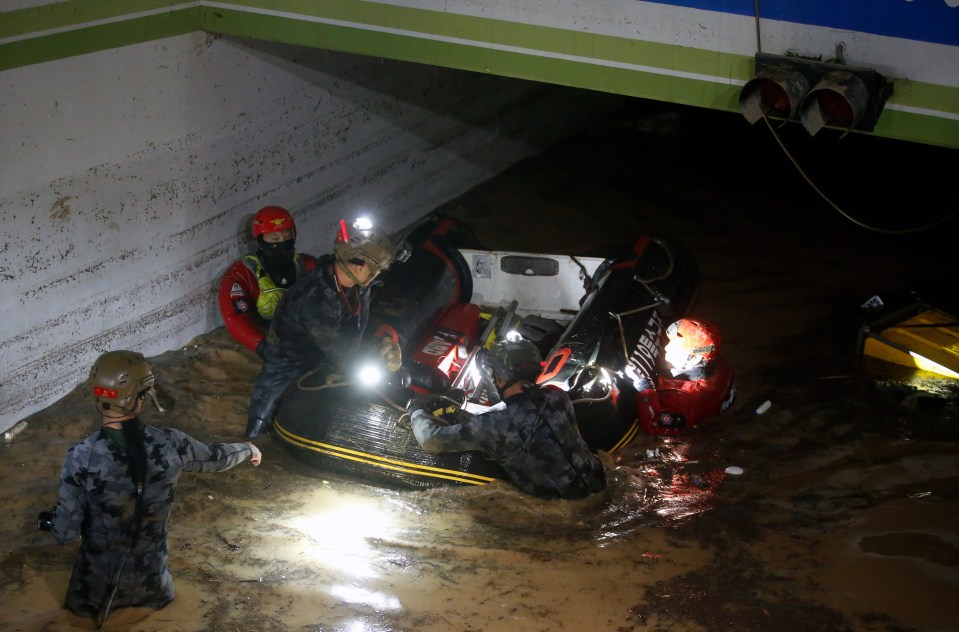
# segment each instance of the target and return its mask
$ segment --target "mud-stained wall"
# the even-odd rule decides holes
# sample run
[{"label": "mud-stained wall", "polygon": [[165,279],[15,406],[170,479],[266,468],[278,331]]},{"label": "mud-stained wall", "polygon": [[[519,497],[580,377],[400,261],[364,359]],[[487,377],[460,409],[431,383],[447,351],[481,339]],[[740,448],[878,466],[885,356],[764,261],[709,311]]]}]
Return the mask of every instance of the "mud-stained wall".
[{"label": "mud-stained wall", "polygon": [[83,380],[91,360],[106,349],[129,348],[151,355],[177,347],[221,324],[215,303],[215,283],[230,261],[252,247],[247,238],[249,218],[258,207],[271,202],[289,207],[299,223],[298,249],[320,255],[330,249],[336,220],[365,212],[395,231],[445,201],[586,124],[616,105],[619,98],[549,85],[332,52],[234,40],[197,33],[0,72],[3,170],[0,174],[0,308],[5,316],[0,341],[0,429],[57,399]]}]

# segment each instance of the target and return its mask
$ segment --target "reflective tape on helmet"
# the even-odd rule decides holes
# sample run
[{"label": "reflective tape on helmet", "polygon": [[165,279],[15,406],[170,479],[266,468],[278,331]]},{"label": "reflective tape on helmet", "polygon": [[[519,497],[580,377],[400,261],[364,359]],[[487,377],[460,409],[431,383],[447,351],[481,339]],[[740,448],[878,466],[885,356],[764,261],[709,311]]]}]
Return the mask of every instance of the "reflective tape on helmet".
[{"label": "reflective tape on helmet", "polygon": [[98,387],[94,387],[94,395],[97,397],[103,397],[111,399],[117,399],[118,393],[116,389],[110,389],[103,387],[96,386]]}]

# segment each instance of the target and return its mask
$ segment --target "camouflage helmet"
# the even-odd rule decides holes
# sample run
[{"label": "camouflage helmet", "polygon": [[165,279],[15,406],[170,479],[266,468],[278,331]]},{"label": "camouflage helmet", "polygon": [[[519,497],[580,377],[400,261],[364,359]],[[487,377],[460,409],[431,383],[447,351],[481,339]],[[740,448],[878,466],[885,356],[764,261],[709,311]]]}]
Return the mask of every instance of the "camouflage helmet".
[{"label": "camouflage helmet", "polygon": [[137,405],[137,399],[153,388],[155,380],[151,367],[142,354],[130,351],[121,350],[104,353],[96,360],[90,371],[89,382],[97,409],[101,411],[117,411],[123,416],[133,414]]},{"label": "camouflage helmet", "polygon": [[520,379],[535,379],[540,373],[542,369],[542,359],[538,349],[530,340],[502,340],[493,345],[486,359],[486,365],[495,378],[508,381]]},{"label": "camouflage helmet", "polygon": [[352,228],[348,230],[344,220],[340,220],[340,227],[334,245],[334,254],[336,259],[344,263],[360,261],[366,262],[371,266],[381,270],[387,269],[396,257],[396,248],[390,235],[384,231],[373,227],[372,223],[367,218],[359,218],[353,223]]}]

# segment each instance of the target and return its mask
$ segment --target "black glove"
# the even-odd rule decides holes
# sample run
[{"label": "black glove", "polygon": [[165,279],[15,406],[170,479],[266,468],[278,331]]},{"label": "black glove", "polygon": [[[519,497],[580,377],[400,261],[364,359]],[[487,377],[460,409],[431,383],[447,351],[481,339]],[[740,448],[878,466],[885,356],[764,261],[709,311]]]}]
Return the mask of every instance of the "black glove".
[{"label": "black glove", "polygon": [[255,351],[256,355],[262,359],[264,359],[264,351],[266,344],[266,339],[265,337],[256,345],[256,349]]},{"label": "black glove", "polygon": [[38,514],[37,523],[37,528],[42,531],[48,531],[52,530],[54,517],[56,513],[57,507],[55,506],[50,509],[42,511]]}]

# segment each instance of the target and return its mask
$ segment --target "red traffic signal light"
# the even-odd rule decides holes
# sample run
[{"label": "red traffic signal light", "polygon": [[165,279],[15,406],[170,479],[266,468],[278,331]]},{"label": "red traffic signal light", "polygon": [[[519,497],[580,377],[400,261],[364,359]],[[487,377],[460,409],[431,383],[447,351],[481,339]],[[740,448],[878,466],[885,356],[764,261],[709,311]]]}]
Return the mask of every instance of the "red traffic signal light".
[{"label": "red traffic signal light", "polygon": [[892,94],[892,84],[875,70],[794,57],[756,53],[756,76],[744,85],[739,98],[741,112],[751,125],[765,114],[789,120],[801,120],[804,127],[813,136],[826,125],[865,131],[873,130],[886,100]]},{"label": "red traffic signal light", "polygon": [[809,84],[805,75],[794,68],[784,65],[771,65],[760,68],[757,61],[757,75],[745,85],[740,94],[739,101],[740,109],[747,121],[752,124],[759,120],[765,114],[789,120],[795,119],[802,99],[809,89]]}]

